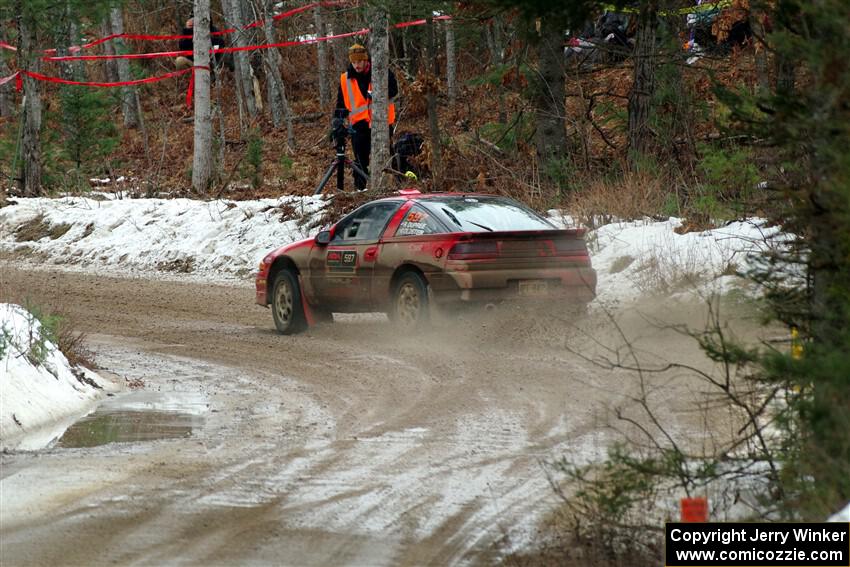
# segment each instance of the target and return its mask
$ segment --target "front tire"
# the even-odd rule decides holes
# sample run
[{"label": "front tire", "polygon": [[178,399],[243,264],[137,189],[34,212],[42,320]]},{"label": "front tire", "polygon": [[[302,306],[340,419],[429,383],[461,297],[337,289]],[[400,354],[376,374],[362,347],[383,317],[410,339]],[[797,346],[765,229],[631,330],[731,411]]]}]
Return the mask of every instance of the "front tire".
[{"label": "front tire", "polygon": [[428,284],[422,276],[415,272],[407,272],[400,277],[394,289],[391,313],[392,319],[400,326],[404,328],[416,328],[426,325],[430,319],[430,311],[428,289]]},{"label": "front tire", "polygon": [[274,280],[271,307],[275,325],[279,333],[286,335],[299,333],[306,328],[306,320],[303,309],[300,286],[296,275],[287,268],[278,273]]}]

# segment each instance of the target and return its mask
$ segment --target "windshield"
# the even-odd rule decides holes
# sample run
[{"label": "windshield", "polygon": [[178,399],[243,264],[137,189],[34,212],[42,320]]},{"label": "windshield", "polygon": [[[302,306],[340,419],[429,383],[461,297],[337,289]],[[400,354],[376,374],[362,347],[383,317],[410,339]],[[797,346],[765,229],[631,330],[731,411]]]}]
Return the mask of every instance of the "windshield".
[{"label": "windshield", "polygon": [[423,200],[419,202],[448,221],[449,226],[458,231],[474,232],[541,230],[551,230],[556,228],[538,214],[515,201],[504,197],[459,196]]}]

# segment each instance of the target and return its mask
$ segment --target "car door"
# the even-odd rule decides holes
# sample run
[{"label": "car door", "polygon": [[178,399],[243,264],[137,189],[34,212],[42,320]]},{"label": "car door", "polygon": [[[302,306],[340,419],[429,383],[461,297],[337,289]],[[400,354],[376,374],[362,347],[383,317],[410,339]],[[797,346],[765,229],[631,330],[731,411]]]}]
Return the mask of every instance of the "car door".
[{"label": "car door", "polygon": [[371,308],[370,297],[375,264],[378,253],[378,243],[387,224],[403,201],[380,201],[364,205],[335,225],[333,236],[328,245],[323,247],[315,246],[311,252],[310,267],[311,282],[319,304],[329,309],[343,311],[364,311]]}]

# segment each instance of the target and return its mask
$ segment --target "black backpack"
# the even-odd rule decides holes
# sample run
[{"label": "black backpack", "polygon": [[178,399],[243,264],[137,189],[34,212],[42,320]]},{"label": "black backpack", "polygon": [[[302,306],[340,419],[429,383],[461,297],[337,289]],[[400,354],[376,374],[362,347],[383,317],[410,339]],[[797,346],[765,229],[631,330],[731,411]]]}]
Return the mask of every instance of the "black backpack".
[{"label": "black backpack", "polygon": [[408,159],[421,153],[422,146],[424,139],[421,135],[411,132],[402,132],[393,146],[393,152],[395,156],[395,168],[402,173],[409,171],[413,171],[418,176],[420,172],[418,167]]}]

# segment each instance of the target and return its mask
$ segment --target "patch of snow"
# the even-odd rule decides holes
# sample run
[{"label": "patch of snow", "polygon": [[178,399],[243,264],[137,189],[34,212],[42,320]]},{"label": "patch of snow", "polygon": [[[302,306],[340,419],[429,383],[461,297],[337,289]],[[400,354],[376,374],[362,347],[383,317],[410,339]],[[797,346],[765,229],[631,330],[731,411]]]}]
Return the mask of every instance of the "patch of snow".
[{"label": "patch of snow", "polygon": [[848,502],[846,506],[841,510],[835,514],[831,516],[828,520],[830,522],[850,522],[850,502]]},{"label": "patch of snow", "polygon": [[767,227],[765,221],[758,219],[731,223],[718,229],[678,234],[675,230],[682,225],[681,219],[672,218],[661,222],[622,222],[605,225],[592,232],[587,238],[598,281],[598,300],[603,303],[632,300],[646,294],[694,294],[705,296],[713,292],[726,293],[745,283],[735,274],[751,268],[755,256],[765,252],[774,245],[773,238],[780,232],[778,227]]},{"label": "patch of snow", "polygon": [[[79,197],[64,197],[59,199],[37,198],[19,199],[17,205],[0,209],[0,250],[13,253],[23,251],[40,262],[71,268],[75,266],[127,274],[169,272],[190,273],[215,280],[245,279],[253,272],[264,255],[274,248],[307,237],[311,231],[309,227],[325,204],[323,197],[287,197],[239,202],[221,200],[203,201],[184,199],[121,199],[105,201]],[[35,241],[17,242],[15,229],[40,216],[50,225],[71,224],[71,228],[59,238],[45,236]],[[291,219],[281,220],[281,206],[290,211]]]},{"label": "patch of snow", "polygon": [[0,306],[0,342],[2,354],[0,358],[0,450],[37,450],[57,439],[73,422],[92,410],[106,392],[117,390],[116,386],[93,372],[83,368],[72,369],[67,359],[52,342],[43,337],[41,323],[23,307],[3,302]]}]

